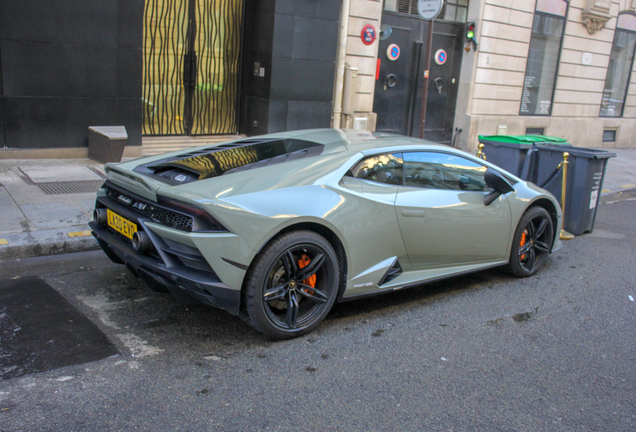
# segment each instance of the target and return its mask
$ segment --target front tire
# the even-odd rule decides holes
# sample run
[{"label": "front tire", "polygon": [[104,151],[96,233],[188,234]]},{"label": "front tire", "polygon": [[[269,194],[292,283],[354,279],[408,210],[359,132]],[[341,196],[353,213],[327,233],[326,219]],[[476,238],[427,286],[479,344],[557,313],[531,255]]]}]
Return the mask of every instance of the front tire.
[{"label": "front tire", "polygon": [[533,207],[526,212],[521,218],[513,239],[509,263],[509,271],[514,275],[520,277],[527,277],[535,274],[545,263],[550,253],[553,240],[554,232],[551,218],[548,212],[542,207]]},{"label": "front tire", "polygon": [[315,329],[325,318],[332,306],[337,295],[340,271],[337,256],[333,248],[325,238],[311,231],[294,231],[278,236],[266,245],[251,265],[243,285],[242,308],[242,317],[248,324],[273,339],[285,339],[299,336]]}]

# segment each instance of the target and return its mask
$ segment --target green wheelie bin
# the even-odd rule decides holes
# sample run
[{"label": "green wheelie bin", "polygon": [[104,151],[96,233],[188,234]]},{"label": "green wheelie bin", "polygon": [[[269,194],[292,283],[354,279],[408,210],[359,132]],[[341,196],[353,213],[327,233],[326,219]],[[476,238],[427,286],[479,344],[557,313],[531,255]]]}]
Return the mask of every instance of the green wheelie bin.
[{"label": "green wheelie bin", "polygon": [[535,170],[533,155],[536,145],[544,145],[564,147],[573,147],[566,139],[556,137],[539,135],[496,135],[492,136],[479,136],[479,142],[485,146],[483,150],[488,161],[525,180],[536,181],[532,177]]}]

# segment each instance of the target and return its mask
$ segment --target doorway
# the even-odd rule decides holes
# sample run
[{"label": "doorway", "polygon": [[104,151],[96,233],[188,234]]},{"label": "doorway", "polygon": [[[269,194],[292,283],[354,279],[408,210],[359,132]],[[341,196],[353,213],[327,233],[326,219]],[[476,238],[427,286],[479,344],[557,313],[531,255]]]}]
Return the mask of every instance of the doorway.
[{"label": "doorway", "polygon": [[[418,137],[419,133],[427,45],[428,27],[431,23],[416,16],[384,11],[382,17],[383,29],[379,46],[379,71],[375,86],[374,109],[378,116],[376,130],[386,132]],[[453,127],[463,51],[462,35],[465,25],[461,23],[435,21],[434,25],[433,38],[429,75],[424,138],[441,143],[450,144],[453,136]],[[398,58],[394,60],[389,59],[395,56],[395,48],[392,57],[388,49],[397,46],[400,53]],[[438,52],[438,62],[434,61]]]},{"label": "doorway", "polygon": [[238,129],[239,61],[244,0],[146,0],[144,14],[143,99],[143,135],[207,135],[236,133]]}]

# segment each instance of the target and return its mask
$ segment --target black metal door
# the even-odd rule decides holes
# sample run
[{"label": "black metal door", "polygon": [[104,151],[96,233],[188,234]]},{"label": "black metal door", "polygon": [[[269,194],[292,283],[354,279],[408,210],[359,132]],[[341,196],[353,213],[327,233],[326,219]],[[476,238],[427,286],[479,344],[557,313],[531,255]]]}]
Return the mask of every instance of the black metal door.
[{"label": "black metal door", "polygon": [[[439,23],[434,24],[433,46],[431,57],[429,85],[427,102],[424,138],[430,140],[447,144],[451,144],[458,91],[459,77],[461,69],[462,51],[462,31],[464,27],[462,24]],[[440,61],[445,58],[445,62]]]},{"label": "black metal door", "polygon": [[[380,66],[375,88],[374,109],[378,116],[376,128],[379,131],[397,133],[412,136],[419,136],[419,127],[423,90],[428,29],[430,23],[419,18],[397,13],[384,12],[382,19],[384,29],[391,32],[385,39],[386,31],[380,41],[378,58],[380,62]],[[459,23],[435,22],[431,58],[424,138],[444,143],[451,144],[462,55],[461,35],[465,25]],[[387,50],[391,44],[396,44],[400,50],[400,57],[394,61],[390,61]],[[435,54],[440,48],[446,52],[446,61],[440,66],[435,61]],[[396,84],[391,86],[392,75]]]},{"label": "black metal door", "polygon": [[[420,88],[421,67],[426,47],[425,41],[422,37],[425,22],[406,16],[384,12],[382,19],[384,31],[379,42],[378,60],[380,65],[375,87],[374,110],[378,115],[377,119],[376,130],[406,135],[417,135],[419,114],[418,103],[422,98],[415,93]],[[396,45],[400,53],[396,60],[391,60],[387,51],[390,45]]]},{"label": "black metal door", "polygon": [[143,122],[143,134],[148,135],[200,135],[233,133],[237,131],[237,113],[239,66],[239,55],[243,0],[146,0],[144,22]]}]

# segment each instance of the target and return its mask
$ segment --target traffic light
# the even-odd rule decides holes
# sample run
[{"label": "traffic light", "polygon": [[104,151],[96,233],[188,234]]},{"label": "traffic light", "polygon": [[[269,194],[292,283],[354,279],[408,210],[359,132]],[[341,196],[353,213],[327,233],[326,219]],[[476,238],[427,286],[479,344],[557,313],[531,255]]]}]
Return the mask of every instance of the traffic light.
[{"label": "traffic light", "polygon": [[467,22],[465,32],[465,50],[470,52],[471,46],[476,50],[478,45],[476,38],[476,27],[475,22]]}]

